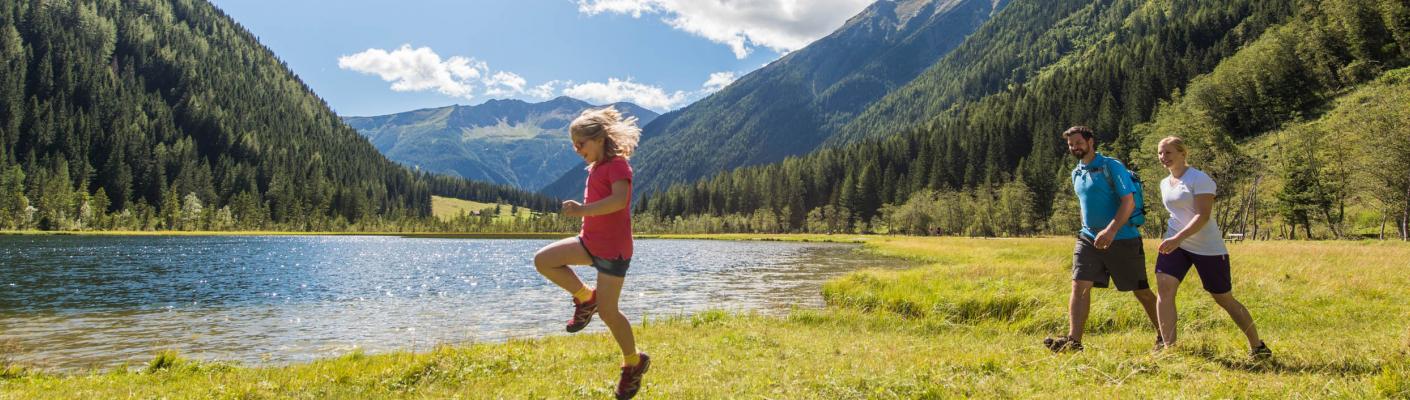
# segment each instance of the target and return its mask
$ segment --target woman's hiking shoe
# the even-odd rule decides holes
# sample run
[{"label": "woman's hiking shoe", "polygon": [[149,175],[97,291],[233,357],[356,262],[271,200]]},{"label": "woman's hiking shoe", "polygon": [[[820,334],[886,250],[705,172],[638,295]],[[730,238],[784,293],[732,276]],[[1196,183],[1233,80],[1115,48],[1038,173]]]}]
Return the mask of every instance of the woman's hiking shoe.
[{"label": "woman's hiking shoe", "polygon": [[629,399],[636,395],[641,386],[643,376],[650,367],[650,358],[645,352],[639,353],[640,361],[636,366],[623,366],[621,376],[615,393],[616,399],[621,400]]},{"label": "woman's hiking shoe", "polygon": [[1273,354],[1271,350],[1267,347],[1266,342],[1260,341],[1260,345],[1258,347],[1251,350],[1250,355],[1253,358],[1257,360],[1264,360],[1272,358]]},{"label": "woman's hiking shoe", "polygon": [[566,331],[570,333],[578,332],[584,328],[590,323],[593,314],[597,313],[597,305],[595,291],[590,299],[580,304],[575,298],[574,302],[575,310],[572,317],[566,326]]},{"label": "woman's hiking shoe", "polygon": [[1075,351],[1081,351],[1084,349],[1082,343],[1078,340],[1073,339],[1067,335],[1062,337],[1054,338],[1045,338],[1043,344],[1049,349],[1054,352]]}]

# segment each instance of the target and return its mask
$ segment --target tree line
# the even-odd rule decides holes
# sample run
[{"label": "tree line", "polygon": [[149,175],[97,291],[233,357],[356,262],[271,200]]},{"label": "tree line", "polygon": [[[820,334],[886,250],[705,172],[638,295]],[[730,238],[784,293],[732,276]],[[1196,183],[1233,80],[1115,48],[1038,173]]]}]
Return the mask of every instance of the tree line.
[{"label": "tree line", "polygon": [[[981,235],[1067,234],[1076,230],[1075,203],[1066,175],[1073,165],[1058,134],[1070,125],[1084,124],[1096,127],[1105,153],[1123,159],[1146,180],[1146,190],[1156,193],[1164,170],[1154,163],[1154,141],[1171,134],[1193,138],[1196,166],[1207,170],[1221,184],[1220,224],[1261,237],[1293,237],[1290,227],[1301,227],[1300,237],[1354,237],[1347,214],[1371,210],[1375,221],[1405,220],[1406,169],[1404,144],[1406,108],[1396,76],[1410,61],[1410,7],[1400,0],[1283,1],[1096,2],[1074,15],[1083,30],[1065,29],[1053,63],[991,83],[937,81],[933,91],[958,94],[930,119],[901,129],[888,120],[875,128],[895,132],[768,165],[741,168],[651,194],[637,204],[637,211],[652,220],[689,222],[726,230],[786,232],[894,232]],[[1369,104],[1341,105],[1335,100],[1368,85],[1377,88]],[[973,63],[971,67],[1028,71],[998,61]],[[1003,87],[993,93],[969,100],[973,85]],[[1329,153],[1333,142],[1349,153],[1375,156],[1338,158]],[[1164,229],[1158,214],[1145,228],[1153,233]],[[996,210],[1024,219],[1027,223],[1004,222]],[[1012,29],[1042,31],[1041,27],[1016,24]],[[951,222],[950,214],[966,216],[968,222]],[[1039,39],[1034,46],[1056,46]],[[998,76],[980,71],[971,76]],[[1360,136],[1346,133],[1372,129]]]},{"label": "tree line", "polygon": [[347,125],[253,35],[204,0],[13,0],[0,2],[0,229],[249,229],[316,230],[413,223],[429,216],[432,193],[476,200],[500,199],[539,210],[557,203],[552,198],[508,187],[415,172],[389,161]]}]

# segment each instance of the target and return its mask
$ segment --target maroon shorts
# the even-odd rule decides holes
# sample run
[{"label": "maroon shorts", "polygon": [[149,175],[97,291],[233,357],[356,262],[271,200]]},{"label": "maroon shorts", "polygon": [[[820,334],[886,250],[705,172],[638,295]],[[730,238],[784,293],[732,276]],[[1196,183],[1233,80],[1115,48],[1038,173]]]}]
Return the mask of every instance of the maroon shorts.
[{"label": "maroon shorts", "polygon": [[1182,281],[1192,266],[1197,270],[1205,290],[1213,294],[1221,294],[1230,292],[1232,288],[1229,257],[1227,254],[1210,256],[1200,255],[1189,252],[1182,248],[1178,248],[1169,254],[1159,254],[1156,261],[1156,272],[1166,274]]}]

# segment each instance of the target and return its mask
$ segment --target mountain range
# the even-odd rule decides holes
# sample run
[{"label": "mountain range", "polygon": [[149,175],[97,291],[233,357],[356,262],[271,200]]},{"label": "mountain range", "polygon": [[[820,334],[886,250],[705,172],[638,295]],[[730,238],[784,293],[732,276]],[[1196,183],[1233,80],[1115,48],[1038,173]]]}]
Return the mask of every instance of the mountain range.
[{"label": "mountain range", "polygon": [[567,132],[568,124],[585,109],[612,106],[627,116],[638,118],[638,124],[646,125],[657,117],[657,113],[634,104],[625,102],[606,105],[594,105],[566,96],[539,103],[529,103],[519,100],[491,100],[476,106],[450,106],[368,117],[343,117],[344,121],[364,136],[380,151],[394,161],[419,170],[476,180],[510,185],[527,190],[537,191],[571,169],[577,169],[584,163],[573,151]]},{"label": "mountain range", "polygon": [[[649,192],[742,166],[773,162],[814,151],[860,111],[919,75],[961,43],[1009,2],[1005,0],[881,0],[871,5],[829,35],[744,76],[718,92],[678,110],[669,112],[644,127],[642,143],[633,164],[637,172],[637,192]],[[573,171],[545,189],[544,193],[561,197],[580,195],[582,174]]]}]

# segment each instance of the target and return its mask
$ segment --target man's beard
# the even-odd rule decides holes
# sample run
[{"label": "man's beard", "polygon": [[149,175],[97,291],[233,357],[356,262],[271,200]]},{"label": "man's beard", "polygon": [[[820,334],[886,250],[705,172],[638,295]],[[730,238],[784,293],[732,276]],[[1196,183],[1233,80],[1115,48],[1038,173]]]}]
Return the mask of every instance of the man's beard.
[{"label": "man's beard", "polygon": [[1071,151],[1070,152],[1074,157],[1080,159],[1084,158],[1087,153],[1088,152],[1084,149],[1080,149]]}]

